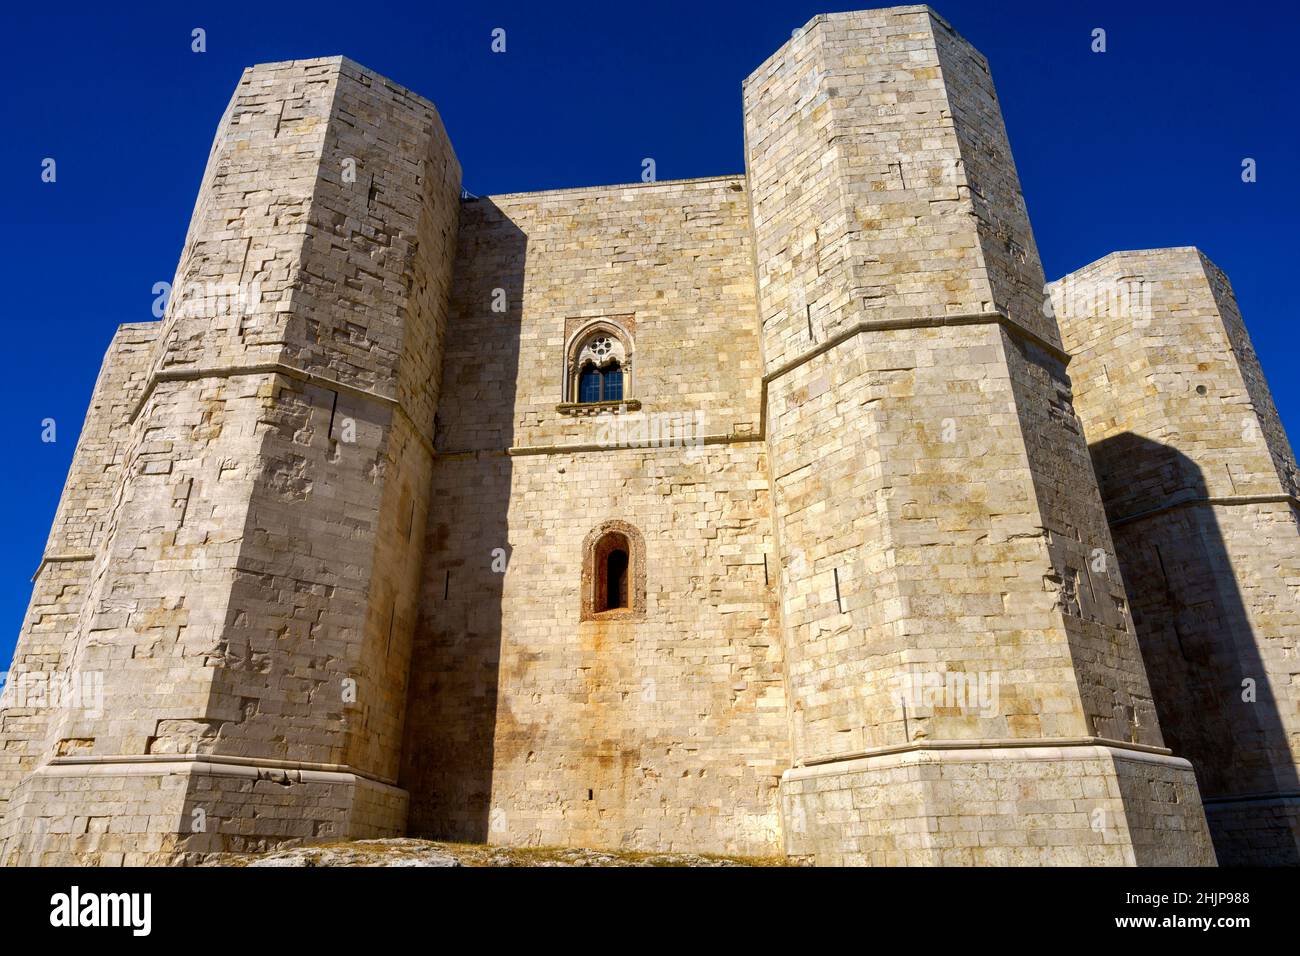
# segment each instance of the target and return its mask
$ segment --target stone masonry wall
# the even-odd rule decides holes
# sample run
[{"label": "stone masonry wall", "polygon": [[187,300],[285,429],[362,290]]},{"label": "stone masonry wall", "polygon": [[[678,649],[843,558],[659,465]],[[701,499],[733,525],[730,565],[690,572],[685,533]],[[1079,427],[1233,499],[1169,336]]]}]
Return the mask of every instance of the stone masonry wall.
[{"label": "stone masonry wall", "polygon": [[[1105,518],[1071,399],[1059,334],[1042,304],[1044,284],[986,62],[926,7],[905,7],[817,17],[745,82],[747,144],[768,402],[768,431],[796,762],[817,762],[819,775],[834,775],[834,762],[904,748],[950,748],[976,738],[991,747],[1054,740],[1084,749],[1086,741],[1159,750],[1162,744]],[[997,679],[989,700],[918,698],[908,678]],[[935,827],[963,809],[924,782],[926,811]],[[1167,810],[1188,832],[1205,827],[1199,804],[1177,804],[1169,793]],[[805,841],[787,826],[787,847],[834,859],[835,838]],[[1037,782],[1039,799],[1058,798],[1054,776]],[[798,771],[790,772],[788,799],[799,804]],[[1189,858],[1212,861],[1212,853],[1189,849]],[[1185,762],[1171,761],[1171,771],[1191,775]],[[1075,835],[1082,846],[1093,840],[1086,827]]]},{"label": "stone masonry wall", "polygon": [[913,752],[845,762],[841,768],[811,767],[792,771],[782,789],[792,853],[832,865],[1085,866],[1198,866],[1214,856],[1200,813],[1169,816],[1170,804],[1200,807],[1195,782],[1182,760],[1102,747]]},{"label": "stone masonry wall", "polygon": [[[416,834],[491,841],[772,853],[781,845],[775,788],[789,760],[764,452],[761,442],[753,277],[743,179],[729,178],[493,197],[464,203],[433,481],[422,611],[416,642],[402,784],[411,791],[410,830]],[[561,413],[566,342],[575,328],[606,316],[631,330],[635,409],[578,418]],[[631,523],[644,541],[645,615],[581,621],[584,543],[594,528],[610,520]],[[698,447],[646,446],[654,420],[683,422]],[[490,309],[496,288],[506,291],[506,311]],[[499,548],[504,571],[492,569]]]},{"label": "stone masonry wall", "polygon": [[[410,830],[413,834],[499,843],[669,849],[771,854],[781,846],[775,794],[780,773],[790,764],[774,584],[764,580],[769,520],[761,447],[754,443],[707,448],[695,458],[665,448],[438,461],[435,474],[422,614],[414,663],[404,784],[411,792]],[[630,522],[645,540],[645,614],[580,621],[583,543],[590,530],[610,519]],[[504,574],[491,568],[497,546],[509,555]]]},{"label": "stone masonry wall", "polygon": [[0,705],[0,815],[3,820],[7,799],[21,777],[32,770],[47,744],[52,695],[69,691],[79,698],[75,703],[93,707],[98,678],[94,675],[77,675],[75,685],[67,668],[72,651],[69,645],[87,593],[92,559],[104,539],[116,486],[121,481],[123,445],[129,429],[129,417],[144,387],[151,351],[158,329],[156,322],[119,326],[107,351],[92,396],[40,566],[34,576],[33,593]]},{"label": "stone masonry wall", "polygon": [[[453,327],[446,344],[445,370],[450,398],[439,412],[438,448],[442,452],[593,443],[604,425],[631,435],[651,414],[677,416],[694,424],[695,413],[702,412],[705,435],[758,435],[761,381],[753,314],[753,266],[744,178],[734,177],[577,189],[482,198],[464,203],[452,307]],[[589,420],[556,412],[564,397],[565,342],[587,323],[609,317],[629,328],[632,341],[632,399],[640,400],[644,414]],[[504,312],[492,310],[497,289],[503,292]]]},{"label": "stone masonry wall", "polygon": [[1133,607],[1133,615],[1167,741],[1195,766],[1222,863],[1300,862],[1300,791],[1295,763],[1300,752],[1300,683],[1295,662],[1300,634],[1296,581],[1300,581],[1300,540],[1295,493],[1296,464],[1226,279],[1220,270],[1193,248],[1114,253],[1054,283],[1052,297],[1071,351],[1076,393]]},{"label": "stone masonry wall", "polygon": [[[458,212],[459,170],[432,105],[347,61],[338,58],[267,65],[246,71],[218,133],[141,404],[135,409],[109,528],[93,565],[89,595],[74,640],[74,667],[104,673],[104,713],[60,712],[47,762],[17,786],[24,818],[5,818],[10,860],[121,859],[149,863],[176,853],[260,846],[284,840],[347,837],[358,825],[357,800],[366,800],[373,835],[377,807],[392,814],[378,829],[399,834],[404,826],[405,797],[376,802],[357,794],[392,785],[397,773],[439,380],[441,340]],[[119,790],[123,778],[137,795],[138,812],[92,828],[102,786]],[[198,754],[227,768],[234,785],[209,790]],[[216,802],[203,806],[177,803],[176,794],[203,790]]]},{"label": "stone masonry wall", "polygon": [[[1104,517],[1070,401],[1056,334],[1032,293],[1041,276],[986,68],[980,57],[923,7],[819,17],[749,79],[745,90],[769,403],[769,432],[798,756],[829,755],[929,738],[1106,736],[1127,741],[1136,710],[1142,743],[1160,744],[1135,642],[1124,631],[1122,584],[1114,573],[1096,579],[1085,610],[1072,595],[1090,552],[1111,550]],[[1002,673],[1001,701],[995,713],[903,713],[894,680],[914,666]],[[842,336],[822,342],[816,325],[790,313],[791,289],[823,283],[833,264],[852,285],[832,326]],[[839,218],[846,235],[836,239],[821,225]],[[809,237],[823,244],[814,255],[796,252]],[[1005,258],[989,266],[993,247]],[[809,77],[820,92],[808,100]]]},{"label": "stone masonry wall", "polygon": [[[460,169],[434,105],[340,56],[247,69],[218,127],[163,322],[121,327],[108,350],[34,589],[12,672],[95,675],[94,707],[0,699],[0,863],[187,863],[215,851],[399,834],[491,842],[788,855],[825,864],[1195,865],[1224,862],[1300,862],[1297,489],[1300,475],[1225,276],[1194,249],[1113,254],[1052,286],[1052,309],[987,61],[926,6],[816,16],[744,81],[745,175],[459,199]],[[622,405],[573,405],[574,347],[597,322],[617,336],[627,359]],[[629,607],[594,612],[599,535],[625,534],[631,561]]]},{"label": "stone masonry wall", "polygon": [[[1045,280],[987,60],[945,25],[934,31],[935,45],[947,86],[953,129],[960,144],[960,167],[978,228],[980,257],[986,269],[995,309],[1014,323],[1003,334],[1024,444],[1052,569],[1043,584],[1053,593],[1068,639],[1089,735],[1159,746],[1161,741],[1145,671],[1128,617],[1127,601],[1081,425],[1073,407],[1065,356],[1058,351],[1062,337],[1046,306]],[[1029,336],[1011,336],[1011,329],[1024,329]]]}]

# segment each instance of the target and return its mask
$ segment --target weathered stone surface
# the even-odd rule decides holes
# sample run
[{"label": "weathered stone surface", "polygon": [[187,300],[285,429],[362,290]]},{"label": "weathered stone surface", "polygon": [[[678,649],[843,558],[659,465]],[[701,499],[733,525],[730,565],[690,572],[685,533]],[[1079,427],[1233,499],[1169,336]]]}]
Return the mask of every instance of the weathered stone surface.
[{"label": "weathered stone surface", "polygon": [[784,858],[758,858],[711,856],[692,853],[642,853],[626,851],[615,852],[565,847],[494,847],[447,843],[416,839],[383,839],[291,848],[257,855],[215,854],[203,863],[208,866],[297,867],[668,867],[740,867],[785,865]]},{"label": "weathered stone surface", "polygon": [[[1192,757],[1226,858],[1284,857],[1294,822],[1296,608],[1295,464],[1223,277],[1172,249],[1148,255],[1165,291],[1163,321],[1136,336],[1103,311],[1053,315],[987,62],[926,6],[817,16],[744,83],[745,175],[459,199],[460,169],[432,104],[341,57],[248,69],[218,129],[164,321],[121,328],[105,360],[17,648],[14,674],[97,676],[93,706],[7,695],[0,703],[0,858],[10,863],[163,863],[408,834],[509,846],[470,852],[384,842],[397,865],[591,865],[692,863],[703,853],[833,864],[1206,864],[1214,861]],[[1104,453],[1126,433],[1169,445],[1204,472],[1206,502],[1170,501],[1183,487],[1151,456]],[[364,864],[372,848],[361,845],[272,854],[266,865]],[[1221,695],[1244,674],[1268,685],[1272,724]],[[1146,524],[1175,557],[1157,576],[1129,517],[1156,508]],[[1240,626],[1201,611],[1195,593],[1238,588]],[[1161,620],[1203,644],[1180,665]],[[1250,415],[1259,440],[1236,438],[1233,424]],[[1212,401],[1182,401],[1202,377]],[[1224,529],[1218,553],[1203,547],[1213,523]]]},{"label": "weathered stone surface", "polygon": [[159,330],[154,323],[124,325],[118,329],[105,357],[42,560],[34,579],[33,595],[7,679],[7,690],[0,716],[0,731],[5,745],[0,750],[0,821],[7,801],[21,778],[33,770],[48,744],[49,721],[54,712],[46,698],[15,700],[14,690],[40,680],[48,691],[49,681],[70,670],[70,641],[84,606],[94,556],[103,543],[112,510],[114,492],[122,477],[123,450],[129,431],[126,422],[130,409],[138,402],[144,388],[151,352]]},{"label": "weathered stone surface", "polygon": [[[759,407],[760,381],[753,311],[753,285],[744,179],[722,179],[494,197],[465,203],[448,336],[447,374],[428,526],[423,603],[416,641],[403,780],[412,793],[411,833],[506,842],[763,854],[778,847],[777,783],[789,760],[774,570],[769,577],[770,519]],[[559,416],[565,343],[574,328],[613,313],[632,326],[632,384],[642,410],[592,418]],[[644,542],[645,612],[641,618],[581,620],[584,544],[594,528],[621,517]],[[688,422],[699,447],[630,447],[644,423],[665,417]],[[507,289],[506,312],[491,312],[493,288]],[[506,554],[505,571],[493,570],[495,549]]]},{"label": "weathered stone surface", "polygon": [[[407,796],[395,786],[429,477],[442,336],[458,210],[459,172],[433,106],[342,58],[264,65],[246,71],[218,131],[167,310],[139,385],[134,352],[122,372],[133,401],[106,401],[93,407],[87,434],[110,433],[112,449],[82,444],[82,455],[103,455],[113,485],[76,618],[58,650],[61,668],[102,678],[101,706],[59,709],[50,717],[40,758],[13,790],[0,836],[10,862],[154,862],[170,855],[333,837],[401,833]],[[65,513],[81,504],[76,487],[65,500]],[[110,365],[106,385],[121,377]]]},{"label": "weathered stone surface", "polygon": [[[818,821],[784,831],[790,853],[857,862],[1035,862],[1027,855],[957,852],[968,844],[933,838],[955,820],[973,817],[964,795],[879,774],[873,764],[886,753],[978,742],[990,767],[1005,758],[996,749],[1054,742],[1060,749],[1054,774],[1020,776],[1020,799],[1030,803],[1067,799],[1062,784],[1074,775],[1106,774],[1118,804],[1093,803],[1099,815],[1125,812],[1113,765],[1093,758],[1094,745],[1162,749],[1162,742],[1118,571],[1090,560],[1114,552],[1081,429],[1074,415],[1058,330],[1042,308],[1043,278],[985,61],[924,6],[817,17],[747,80],[745,103],[763,341],[768,383],[768,431],[796,768],[783,787],[784,814]],[[999,693],[981,707],[968,700],[915,701],[901,690],[908,680],[955,675],[998,683]],[[1081,801],[1039,861],[1102,862],[1068,850],[1096,845],[1099,836]],[[1170,762],[1192,800],[1170,800],[1163,813],[1182,831],[1202,832],[1205,824],[1186,762]],[[1015,804],[990,792],[982,800],[1003,800],[1005,817],[984,813],[993,832],[1031,825]],[[915,840],[896,842],[884,831],[908,819],[897,803],[913,793]],[[1134,861],[1130,835],[1123,834],[1113,858]],[[1185,862],[1211,862],[1207,840]]]},{"label": "weathered stone surface", "polygon": [[1117,252],[1054,283],[1053,297],[1074,362],[1071,366],[1079,405],[1114,533],[1121,568],[1134,602],[1134,619],[1167,741],[1195,767],[1220,860],[1227,863],[1300,863],[1300,784],[1295,773],[1300,747],[1300,549],[1296,464],[1227,280],[1221,271],[1195,248]]}]

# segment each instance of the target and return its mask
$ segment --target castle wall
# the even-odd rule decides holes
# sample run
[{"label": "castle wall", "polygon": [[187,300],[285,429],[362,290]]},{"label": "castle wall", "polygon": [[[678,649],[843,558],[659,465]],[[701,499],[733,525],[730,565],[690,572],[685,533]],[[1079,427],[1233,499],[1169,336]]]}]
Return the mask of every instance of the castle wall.
[{"label": "castle wall", "polygon": [[[458,210],[459,171],[432,106],[339,57],[246,70],[217,135],[140,405],[134,410],[109,526],[91,568],[88,595],[67,655],[73,669],[104,674],[104,712],[61,711],[42,764],[19,784],[3,832],[9,861],[154,862],[193,852],[260,847],[282,841],[402,832],[406,799],[395,784],[437,397],[440,341]],[[244,298],[214,303],[213,286]]]},{"label": "castle wall", "polygon": [[[816,16],[744,83],[747,175],[458,199],[460,170],[433,105],[341,57],[248,69],[219,125],[163,322],[121,327],[109,348],[41,567],[13,669],[101,680],[93,708],[0,700],[0,862],[154,864],[290,842],[409,834],[458,840],[792,856],[827,864],[1177,864],[1297,860],[1296,713],[1297,468],[1225,277],[1193,249],[1116,254],[1066,279],[1044,309],[1043,275],[987,62],[926,6]],[[622,404],[574,404],[574,344],[599,320],[628,350]],[[629,607],[593,610],[600,533],[626,534],[632,563]],[[1097,296],[1136,281],[1155,292],[1139,315]]]},{"label": "castle wall", "polygon": [[[839,790],[836,806],[848,811],[869,800],[864,771],[889,781],[896,752],[928,752],[930,762],[971,763],[960,747],[977,739],[984,748],[1065,747],[1055,771],[1026,776],[997,831],[1008,829],[1041,801],[1064,801],[1076,815],[1060,824],[1064,835],[1016,861],[1085,863],[1097,846],[1136,839],[1086,824],[1091,811],[1116,812],[1062,788],[1061,779],[1096,764],[1091,746],[1165,753],[1115,563],[1095,567],[1088,558],[1113,553],[1102,506],[1072,407],[1059,335],[1041,306],[1043,280],[986,62],[925,7],[901,8],[817,17],[750,77],[745,86],[746,131],[768,403],[768,432],[796,766],[785,785],[786,841],[790,852],[834,863],[853,839],[860,859],[930,862],[934,844],[893,845],[867,815],[840,814],[829,827],[814,792]],[[920,783],[922,831],[942,830],[968,808],[938,776]],[[997,683],[987,699],[927,697],[907,681],[956,676]],[[1164,819],[1186,815],[1176,829],[1204,832],[1200,808],[1167,792]],[[1007,755],[989,755],[961,773],[990,779]],[[970,863],[1002,859],[994,838],[965,853]],[[1165,768],[1186,777],[1183,793],[1196,793],[1187,763],[1172,759]],[[1206,841],[1187,846],[1187,861],[1213,861]],[[1102,769],[1122,806],[1118,769]]]},{"label": "castle wall", "polygon": [[[702,411],[705,435],[758,434],[761,380],[753,316],[753,267],[744,177],[734,177],[588,188],[481,198],[464,203],[453,294],[453,329],[447,339],[444,366],[449,398],[439,411],[438,450],[455,451],[593,443],[604,425],[630,433],[651,414],[691,417]],[[556,411],[564,399],[565,343],[584,326],[597,318],[611,318],[628,330],[633,343],[633,397],[641,402],[644,414],[590,420]],[[504,312],[492,309],[499,289]]]},{"label": "castle wall", "polygon": [[73,706],[95,707],[101,676],[69,672],[73,636],[87,594],[93,557],[104,539],[116,489],[122,478],[123,447],[129,431],[129,418],[143,390],[158,326],[154,323],[120,325],[109,345],[94,390],[39,568],[34,576],[32,596],[0,703],[0,737],[6,742],[0,752],[0,819],[4,818],[6,802],[21,777],[32,770],[50,741],[46,739],[55,695],[68,695]]},{"label": "castle wall", "polygon": [[[1182,759],[1100,746],[1050,747],[1007,747],[954,750],[940,754],[917,750],[790,770],[782,786],[783,811],[800,850],[814,849],[818,864],[844,866],[1040,866],[1044,864],[1086,866],[1202,866],[1214,853],[1202,817],[1168,813],[1169,804],[1198,803],[1196,783]],[[1081,841],[1082,832],[1095,834]]]},{"label": "castle wall", "polygon": [[1300,752],[1299,703],[1292,677],[1299,633],[1294,583],[1300,576],[1295,461],[1225,276],[1194,248],[1115,253],[1054,283],[1053,298],[1067,343],[1076,356],[1072,367],[1077,397],[1133,607],[1133,615],[1166,737],[1196,768],[1220,860],[1226,863],[1297,862],[1300,831],[1296,758]]},{"label": "castle wall", "polygon": [[[773,588],[763,581],[769,522],[761,446],[753,443],[704,449],[696,458],[660,448],[516,457],[491,467],[481,457],[439,462],[435,472],[424,610],[417,639],[403,785],[411,791],[410,831],[414,834],[515,844],[570,845],[769,854],[779,851],[776,785],[788,762],[787,721]],[[590,530],[610,519],[631,522],[644,538],[647,594],[644,617],[580,621],[583,542]],[[482,507],[483,492],[509,491],[505,513]],[[493,571],[493,550],[501,546],[509,555],[505,573]]]},{"label": "castle wall", "polygon": [[[760,431],[751,252],[743,180],[733,178],[498,197],[464,203],[433,482],[421,618],[417,632],[402,784],[411,791],[410,830],[416,834],[509,843],[773,853],[781,846],[776,783],[790,760],[773,576],[769,584],[770,522],[763,443],[739,438]],[[576,324],[615,316],[633,337],[634,393],[642,409],[577,418],[561,413],[564,344]],[[593,529],[610,520],[629,522],[644,540],[645,615],[581,621],[584,543]],[[688,422],[687,437],[704,443],[686,448],[653,443],[650,421]],[[507,290],[507,311],[490,311],[494,289]],[[503,573],[493,569],[496,548],[506,557]]]}]

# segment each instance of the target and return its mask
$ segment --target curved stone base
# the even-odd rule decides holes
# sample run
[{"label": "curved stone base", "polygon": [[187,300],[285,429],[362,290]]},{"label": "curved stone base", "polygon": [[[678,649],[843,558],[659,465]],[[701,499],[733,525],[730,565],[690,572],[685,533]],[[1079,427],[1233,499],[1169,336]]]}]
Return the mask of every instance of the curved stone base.
[{"label": "curved stone base", "polygon": [[1191,764],[1167,755],[1096,744],[951,748],[931,744],[927,747],[787,770],[781,781],[781,800],[788,855],[824,865],[1215,865],[1215,857]]},{"label": "curved stone base", "polygon": [[345,768],[326,770],[243,762],[228,757],[177,755],[162,760],[107,758],[49,763],[25,778],[14,793],[0,833],[0,865],[157,865],[195,862],[214,852],[248,852],[302,843],[401,836],[405,830],[407,791],[360,776]]}]

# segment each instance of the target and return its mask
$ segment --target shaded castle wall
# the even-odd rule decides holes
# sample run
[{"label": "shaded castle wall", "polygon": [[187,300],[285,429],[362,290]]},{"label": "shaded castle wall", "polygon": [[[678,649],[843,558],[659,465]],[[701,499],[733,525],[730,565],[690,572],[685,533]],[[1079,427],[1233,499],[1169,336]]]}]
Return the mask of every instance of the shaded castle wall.
[{"label": "shaded castle wall", "polygon": [[[734,178],[517,195],[464,203],[427,542],[422,612],[416,639],[402,784],[411,791],[411,833],[496,842],[772,853],[781,845],[775,788],[789,757],[774,588],[764,577],[771,536],[766,473],[760,430],[751,254],[743,179]],[[636,411],[573,418],[561,412],[564,343],[589,319],[613,316],[632,333]],[[584,541],[607,520],[631,523],[644,544],[644,615],[580,620]],[[689,422],[700,448],[635,447],[655,416]],[[494,289],[507,290],[505,313],[490,310]],[[495,548],[509,556],[504,574],[492,570]]]},{"label": "shaded castle wall", "polygon": [[[796,765],[783,786],[787,849],[823,862],[926,863],[1212,862],[1190,767],[1164,752],[1115,561],[1099,569],[1088,558],[1113,551],[1081,431],[1073,413],[1058,332],[1041,307],[1043,279],[986,62],[926,7],[818,16],[749,78],[745,86],[745,115],[768,406],[768,434]],[[915,700],[901,679],[954,673],[999,680],[991,702]],[[1131,773],[1150,781],[1158,800],[1138,800],[1124,782]],[[1155,752],[1152,759],[1129,760],[1124,748]],[[974,756],[961,745],[977,740],[986,749]]]},{"label": "shaded castle wall", "polygon": [[[1300,746],[1300,702],[1294,677],[1300,622],[1295,583],[1300,577],[1300,537],[1297,530],[1295,461],[1225,276],[1194,248],[1114,253],[1054,283],[1053,298],[1070,349],[1077,396],[1107,508],[1166,739],[1195,766],[1221,863],[1300,863],[1300,824],[1296,761]],[[1250,685],[1255,699],[1242,699]]]},{"label": "shaded castle wall", "polygon": [[[432,105],[341,58],[267,65],[246,70],[218,131],[140,404],[132,410],[112,510],[90,569],[87,597],[62,659],[69,670],[103,674],[103,713],[64,709],[53,716],[45,754],[13,792],[2,834],[10,862],[158,862],[180,853],[253,848],[287,840],[401,833],[407,800],[395,783],[426,504],[442,332],[458,208],[459,171]],[[207,301],[207,282],[248,296],[237,304]]]}]

